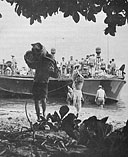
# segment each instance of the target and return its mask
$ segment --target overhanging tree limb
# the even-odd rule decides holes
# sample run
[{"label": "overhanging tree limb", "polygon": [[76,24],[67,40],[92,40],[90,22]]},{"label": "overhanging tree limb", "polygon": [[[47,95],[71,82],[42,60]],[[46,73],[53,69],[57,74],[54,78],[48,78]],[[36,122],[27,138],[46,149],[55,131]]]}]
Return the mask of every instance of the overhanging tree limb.
[{"label": "overhanging tree limb", "polygon": [[85,19],[86,20],[96,22],[96,14],[100,13],[102,10],[106,15],[106,19],[105,17],[104,23],[108,25],[106,27],[104,32],[106,35],[109,34],[113,36],[115,36],[117,26],[121,26],[125,25],[128,20],[128,0],[7,0],[5,1],[11,4],[11,5],[15,5],[15,11],[20,17],[20,15],[25,16],[25,17],[30,19],[30,23],[31,25],[36,21],[40,22],[41,24],[41,17],[46,18],[53,15],[54,14],[58,14],[58,12],[62,12],[65,18],[69,16],[71,16],[73,20],[77,23],[78,23],[80,19],[80,15],[82,15]]}]

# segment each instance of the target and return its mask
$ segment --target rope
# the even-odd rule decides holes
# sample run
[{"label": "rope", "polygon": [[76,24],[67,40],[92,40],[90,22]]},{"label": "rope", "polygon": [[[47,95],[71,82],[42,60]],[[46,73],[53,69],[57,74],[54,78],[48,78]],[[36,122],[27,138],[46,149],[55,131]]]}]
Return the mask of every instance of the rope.
[{"label": "rope", "polygon": [[30,95],[31,93],[24,92],[24,93],[19,92],[15,92],[11,90],[8,90],[4,88],[0,87],[0,90],[4,90],[3,91],[12,93],[17,94],[26,94]]},{"label": "rope", "polygon": [[71,83],[68,83],[63,86],[53,90],[52,90],[47,93],[51,93],[59,90],[71,84],[73,82],[69,82]]},{"label": "rope", "polygon": [[[31,95],[32,93],[23,92],[25,93],[17,92],[15,92],[11,90],[8,90],[4,88],[0,87],[0,90],[2,90],[6,92],[14,93],[15,94],[26,94]],[[65,84],[65,85],[53,90],[49,91],[48,92],[48,93],[52,93],[57,91],[73,83],[72,82]]]}]

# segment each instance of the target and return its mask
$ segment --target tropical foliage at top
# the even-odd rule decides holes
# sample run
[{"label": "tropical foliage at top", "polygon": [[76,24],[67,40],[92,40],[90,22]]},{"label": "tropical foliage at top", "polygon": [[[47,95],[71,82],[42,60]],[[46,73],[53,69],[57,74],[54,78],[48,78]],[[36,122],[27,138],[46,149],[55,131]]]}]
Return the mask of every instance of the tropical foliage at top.
[{"label": "tropical foliage at top", "polygon": [[100,13],[102,10],[106,15],[104,22],[107,26],[104,31],[105,35],[109,34],[113,36],[115,36],[117,26],[121,26],[125,25],[128,21],[128,0],[7,0],[5,1],[11,4],[11,5],[15,5],[15,11],[20,17],[20,15],[25,16],[25,17],[30,19],[30,23],[31,25],[36,21],[37,21],[41,23],[41,17],[46,18],[55,14],[55,15],[62,11],[64,18],[71,16],[73,20],[77,23],[78,23],[80,19],[80,15],[82,15],[85,19],[86,20],[96,22],[96,14]]}]

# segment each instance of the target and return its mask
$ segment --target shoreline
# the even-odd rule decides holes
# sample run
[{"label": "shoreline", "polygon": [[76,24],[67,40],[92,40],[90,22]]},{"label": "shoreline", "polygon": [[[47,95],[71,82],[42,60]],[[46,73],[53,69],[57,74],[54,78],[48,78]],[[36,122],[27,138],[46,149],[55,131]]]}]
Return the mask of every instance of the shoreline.
[{"label": "shoreline", "polygon": [[[28,100],[16,99],[15,100],[9,99],[8,100],[4,99],[2,100],[0,100],[0,130],[3,129],[5,129],[11,127],[16,127],[29,126],[29,121],[28,123],[25,111],[25,104],[27,100],[27,112],[32,123],[35,123],[36,121],[36,116],[35,111],[34,104],[32,100]],[[105,106],[103,109],[95,105],[88,105],[84,107],[83,107],[81,112],[79,116],[79,120],[80,118],[83,122],[84,119],[87,119],[92,116],[96,116],[99,119],[101,119],[105,117],[109,117],[107,123],[112,124],[113,126],[114,131],[115,129],[123,127],[125,125],[128,118],[127,114],[123,113],[122,112],[121,108],[118,108],[118,106]],[[46,115],[49,113],[54,113],[54,111],[58,111],[61,105],[66,105],[66,103],[53,101],[54,102],[48,102],[46,111]],[[72,113],[76,113],[75,107],[71,106],[69,106],[70,110],[69,112]],[[125,112],[127,112],[126,110]]]}]

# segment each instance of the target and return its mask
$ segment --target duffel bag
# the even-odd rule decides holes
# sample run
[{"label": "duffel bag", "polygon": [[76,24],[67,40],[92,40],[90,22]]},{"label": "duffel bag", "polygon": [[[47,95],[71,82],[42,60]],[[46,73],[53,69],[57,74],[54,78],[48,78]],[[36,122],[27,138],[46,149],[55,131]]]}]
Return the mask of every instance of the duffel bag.
[{"label": "duffel bag", "polygon": [[30,50],[26,52],[24,56],[25,61],[29,68],[33,69],[37,69],[36,68],[38,64],[39,60],[36,58],[35,57],[34,53]]}]

